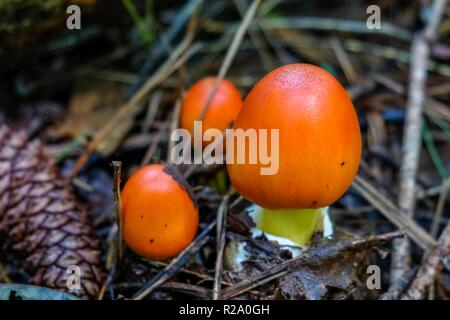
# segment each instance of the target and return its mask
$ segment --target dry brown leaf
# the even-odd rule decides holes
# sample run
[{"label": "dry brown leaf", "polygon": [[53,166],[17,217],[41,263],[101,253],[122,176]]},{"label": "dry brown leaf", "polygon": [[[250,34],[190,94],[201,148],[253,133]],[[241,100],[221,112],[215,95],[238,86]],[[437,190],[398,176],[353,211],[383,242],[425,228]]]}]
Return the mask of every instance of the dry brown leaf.
[{"label": "dry brown leaf", "polygon": [[[83,134],[91,136],[101,129],[104,124],[107,123],[124,101],[124,96],[121,88],[116,85],[100,85],[92,88],[81,90],[72,97],[69,104],[69,111],[64,123],[58,129],[57,134],[61,136],[71,136],[73,139]],[[120,144],[128,131],[132,128],[134,120],[132,115],[126,117],[115,127],[113,131],[98,144],[97,150],[102,156],[107,156],[113,152]]]},{"label": "dry brown leaf", "polygon": [[363,299],[375,293],[367,288],[366,281],[368,276],[367,267],[374,262],[375,252],[379,253],[377,246],[384,244],[394,236],[389,234],[360,239],[345,233],[336,233],[332,239],[315,239],[309,248],[302,254],[305,258],[290,266],[288,274],[280,279],[279,288],[276,293],[279,298],[290,299],[306,299],[310,300],[327,299]]}]

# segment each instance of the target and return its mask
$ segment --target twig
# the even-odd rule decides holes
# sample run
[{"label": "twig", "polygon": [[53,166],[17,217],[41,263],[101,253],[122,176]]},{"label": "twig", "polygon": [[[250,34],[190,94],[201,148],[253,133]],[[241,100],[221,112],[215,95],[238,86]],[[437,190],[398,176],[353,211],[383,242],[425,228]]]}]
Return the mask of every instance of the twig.
[{"label": "twig", "polygon": [[118,235],[117,231],[117,227],[113,225],[110,230],[107,240],[109,245],[106,257],[106,261],[105,265],[108,272],[108,275],[104,281],[98,293],[97,300],[103,300],[106,293],[107,288],[111,285],[117,273],[118,265],[117,261],[118,257],[116,251],[117,245],[115,244]]},{"label": "twig", "polygon": [[448,193],[450,186],[450,178],[448,178],[442,183],[442,187],[435,212],[433,216],[430,233],[433,238],[436,238],[438,234],[439,228],[440,223],[444,208]]},{"label": "twig", "polygon": [[79,146],[83,144],[87,141],[88,134],[84,132],[81,132],[75,139],[64,147],[62,151],[58,153],[54,159],[54,163],[57,164],[61,162],[74,150]]},{"label": "twig", "polygon": [[238,295],[246,292],[259,286],[267,283],[278,278],[287,274],[287,270],[289,266],[302,258],[302,256],[286,261],[274,266],[271,268],[260,273],[249,279],[244,280],[234,285],[227,288],[223,291],[222,298],[225,299],[229,299]]},{"label": "twig", "polygon": [[[170,122],[170,126],[163,126],[159,127],[157,132],[154,138],[149,145],[141,161],[141,166],[147,165],[151,160],[158,146],[167,130],[168,128],[171,132],[176,128],[178,121],[180,109],[181,104],[179,100],[177,100],[169,118],[171,118]],[[169,160],[170,152],[172,146],[169,146],[168,155]],[[169,138],[169,144],[172,143]]]},{"label": "twig", "polygon": [[227,210],[229,195],[223,196],[223,198],[218,210],[217,219],[217,223],[216,227],[217,231],[217,236],[216,234],[217,241],[216,250],[217,254],[215,268],[215,274],[212,295],[213,300],[217,300],[221,298],[221,287],[223,264],[223,257],[225,245],[226,235],[226,224]]},{"label": "twig", "polygon": [[[445,119],[450,120],[450,112],[448,106],[439,101],[429,97],[426,97],[425,103],[426,103],[424,112],[430,115],[432,114],[441,117]],[[406,89],[402,84],[384,75],[376,73],[373,77],[375,81],[396,93],[401,94],[405,94]]]},{"label": "twig", "polygon": [[401,211],[395,204],[382,194],[364,178],[358,175],[353,182],[353,186],[357,191],[363,195],[366,200],[370,203],[386,217],[390,221],[396,226],[401,229],[404,229],[407,235],[420,246],[423,250],[429,250],[436,245],[436,241],[410,217],[401,213]]},{"label": "twig", "polygon": [[389,289],[379,297],[379,300],[397,300],[400,296],[408,287],[411,283],[417,271],[417,268],[415,268],[408,270],[408,271],[404,277],[400,281],[393,285],[389,287]]},{"label": "twig", "polygon": [[[266,43],[264,41],[263,37],[261,37],[258,30],[253,30],[249,29],[248,31],[250,38],[254,45],[261,59],[262,64],[265,70],[268,71],[274,68],[274,64],[272,60],[269,52],[266,47]],[[242,0],[233,0],[234,3],[239,12],[242,17],[244,16],[246,7],[246,3]]]},{"label": "twig", "polygon": [[146,165],[149,164],[156,150],[164,135],[164,128],[160,128],[154,138],[149,145],[140,163],[141,167]]},{"label": "twig", "polygon": [[[175,104],[174,110],[172,115],[170,127],[169,136],[177,129],[179,121],[181,109],[181,101],[182,100],[178,99]],[[167,153],[166,160],[168,163],[172,163],[171,154],[173,148],[174,148],[175,143],[176,142],[171,139],[169,139]]]},{"label": "twig", "polygon": [[182,29],[190,17],[194,16],[196,11],[198,10],[203,0],[189,0],[184,3],[182,8],[178,10],[177,15],[174,19],[174,21],[161,37],[160,41],[155,45],[149,57],[139,71],[139,75],[137,80],[131,87],[131,93],[133,94],[137,91],[153,68],[155,64],[166,52],[166,48],[173,40]]},{"label": "twig", "polygon": [[[291,17],[285,17],[279,18],[262,18],[256,19],[257,26],[251,26],[252,29],[259,28],[266,30],[293,29],[312,30],[340,32],[348,32],[358,34],[368,34],[373,35],[377,34],[392,37],[403,41],[410,42],[412,38],[412,34],[407,30],[398,27],[388,22],[383,22],[383,27],[379,29],[368,29],[365,21],[348,20],[313,16]],[[221,27],[220,29],[220,25],[214,25],[214,30],[218,32],[223,32],[223,28],[234,30],[237,26],[237,23],[233,22]],[[208,21],[209,24],[215,24],[211,21]]]},{"label": "twig", "polygon": [[207,299],[211,296],[210,291],[209,289],[196,285],[182,283],[176,282],[166,282],[160,286],[160,289],[163,289],[170,290],[178,292],[202,299]]},{"label": "twig", "polygon": [[[160,285],[159,288],[161,290],[168,290],[181,293],[187,295],[201,299],[208,299],[211,295],[209,289],[196,285],[189,284],[172,281]],[[120,289],[129,289],[127,290],[133,289],[140,288],[142,284],[138,282],[125,282],[121,283],[115,284],[112,287]]]},{"label": "twig", "polygon": [[116,224],[113,224],[109,232],[107,239],[108,244],[109,244],[107,253],[105,266],[108,273],[101,286],[97,296],[97,300],[103,300],[107,289],[111,284],[116,276],[122,260],[124,252],[123,231],[123,224],[122,207],[120,190],[121,168],[122,163],[119,161],[113,161],[112,165],[114,169],[114,183],[113,190],[116,218]]},{"label": "twig", "polygon": [[351,84],[355,84],[356,83],[358,79],[358,75],[352,63],[350,58],[343,48],[341,42],[336,38],[334,37],[330,39],[330,43],[333,50],[335,54],[337,59],[340,64],[345,75],[347,79]]},{"label": "twig", "polygon": [[[268,270],[263,274],[258,275],[258,279],[251,280],[247,282],[244,281],[240,283],[233,287],[229,287],[224,293],[223,298],[228,299],[232,298],[249,291],[255,288],[263,285],[281,277],[286,276],[289,272],[285,269],[287,269],[289,264],[294,263],[295,261],[290,260],[288,264],[284,265],[285,264],[278,264],[279,268],[273,269]],[[279,269],[282,268],[282,270]]]},{"label": "twig", "polygon": [[116,251],[116,260],[119,264],[121,260],[122,261],[124,249],[123,240],[123,223],[122,206],[120,190],[121,190],[121,172],[122,162],[118,161],[112,161],[112,165],[114,170],[114,184],[113,188],[115,208],[117,229],[116,240],[116,245],[115,243]]},{"label": "twig", "polygon": [[178,272],[193,254],[194,254],[208,242],[210,237],[208,235],[209,233],[216,224],[216,221],[213,221],[203,230],[191,244],[187,247],[175,258],[168,264],[166,268],[161,271],[148,283],[131,298],[137,300],[142,300],[156,288]]},{"label": "twig", "polygon": [[407,292],[403,295],[401,299],[406,300],[418,300],[423,299],[427,288],[432,284],[435,278],[441,271],[443,267],[442,260],[448,257],[450,253],[450,223],[449,223],[440,237],[437,246],[433,250],[427,253],[422,264],[417,273],[416,277]]},{"label": "twig", "polygon": [[[389,60],[397,61],[406,64],[411,64],[412,62],[411,55],[409,51],[403,50],[395,47],[382,45],[369,42],[366,42],[355,39],[346,39],[344,42],[344,46],[346,50],[357,53],[362,53],[371,55],[376,57],[380,57]],[[450,76],[450,67],[444,63],[440,63],[435,60],[430,59],[427,65],[427,70],[431,71],[444,76]]]},{"label": "twig", "polygon": [[[410,217],[413,217],[416,197],[415,184],[421,146],[421,134],[422,114],[425,97],[427,73],[427,65],[430,54],[430,45],[434,39],[439,22],[440,22],[446,0],[435,0],[432,6],[432,10],[429,15],[430,19],[424,31],[414,37],[411,50],[410,79],[410,85],[408,89],[408,97],[406,105],[406,115],[403,136],[402,163],[400,170],[400,189],[398,202],[401,210]],[[398,283],[409,268],[410,262],[410,245],[409,241],[406,237],[405,239],[398,239],[393,242],[393,252],[391,268],[391,284]]]},{"label": "twig", "polygon": [[[182,267],[179,271],[179,272],[184,274],[194,276],[202,280],[201,281],[201,282],[208,281],[214,281],[214,278],[207,274],[200,273],[195,271],[183,268]],[[156,267],[167,267],[168,263],[162,262],[163,261],[150,260],[143,258],[140,259],[144,261],[144,262]],[[222,281],[222,285],[228,286],[232,284],[232,283],[226,281]]]},{"label": "twig", "polygon": [[207,110],[214,96],[218,89],[220,84],[224,78],[237,52],[245,34],[252,20],[261,1],[262,0],[253,0],[252,4],[248,9],[241,23],[236,31],[231,44],[222,63],[212,89],[207,98],[204,104],[201,109],[198,119],[202,121],[205,116]]},{"label": "twig", "polygon": [[141,132],[143,133],[147,133],[150,131],[150,127],[155,118],[156,115],[160,104],[162,99],[162,95],[163,95],[161,90],[157,90],[152,94],[150,99],[145,117],[142,125]]}]

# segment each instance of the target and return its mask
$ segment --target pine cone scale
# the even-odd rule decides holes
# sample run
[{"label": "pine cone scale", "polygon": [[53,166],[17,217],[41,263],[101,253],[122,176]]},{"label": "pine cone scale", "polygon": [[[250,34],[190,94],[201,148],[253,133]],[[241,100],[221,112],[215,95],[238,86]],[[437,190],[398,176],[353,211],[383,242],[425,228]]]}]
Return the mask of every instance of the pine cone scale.
[{"label": "pine cone scale", "polygon": [[90,218],[84,206],[79,203],[74,195],[69,181],[59,173],[58,169],[52,164],[52,160],[45,155],[43,147],[38,141],[28,142],[26,136],[23,132],[14,132],[5,126],[0,126],[0,232],[6,235],[6,246],[13,249],[26,258],[27,267],[33,274],[33,283],[66,291],[70,291],[67,285],[67,280],[70,275],[67,271],[70,266],[77,266],[81,271],[80,290],[72,292],[82,297],[96,297],[104,277],[100,263],[100,244],[95,235]]}]

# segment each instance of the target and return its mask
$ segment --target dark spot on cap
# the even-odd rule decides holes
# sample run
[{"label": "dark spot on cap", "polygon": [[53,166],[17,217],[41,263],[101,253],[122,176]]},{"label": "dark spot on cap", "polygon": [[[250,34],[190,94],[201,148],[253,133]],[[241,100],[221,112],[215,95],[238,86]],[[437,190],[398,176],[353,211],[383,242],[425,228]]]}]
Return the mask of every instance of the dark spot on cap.
[{"label": "dark spot on cap", "polygon": [[314,202],[313,200],[313,205],[316,205],[318,201],[316,199]]},{"label": "dark spot on cap", "polygon": [[141,220],[143,217],[142,213],[140,216]]},{"label": "dark spot on cap", "polygon": [[195,208],[197,208],[197,205],[194,196],[194,194],[191,187],[183,175],[181,175],[177,169],[173,166],[169,164],[164,164],[164,167],[163,172],[164,172],[169,175],[179,184],[181,188],[185,190],[191,199],[193,203]]},{"label": "dark spot on cap", "polygon": [[150,239],[150,243],[153,243],[154,241],[154,239]]},{"label": "dark spot on cap", "polygon": [[326,188],[329,189],[330,189],[329,185],[326,185]]},{"label": "dark spot on cap", "polygon": [[345,165],[345,161],[342,161],[340,164],[340,166],[344,166]]},{"label": "dark spot on cap", "polygon": [[167,226],[169,225],[165,224],[164,227],[167,228]]}]

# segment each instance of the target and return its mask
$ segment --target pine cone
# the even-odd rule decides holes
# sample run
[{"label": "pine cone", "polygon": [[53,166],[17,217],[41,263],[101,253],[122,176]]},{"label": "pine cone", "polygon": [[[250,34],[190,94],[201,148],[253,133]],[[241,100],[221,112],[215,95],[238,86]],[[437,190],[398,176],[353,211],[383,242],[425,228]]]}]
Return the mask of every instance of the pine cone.
[{"label": "pine cone", "polygon": [[100,244],[96,237],[88,214],[85,207],[80,204],[73,193],[69,180],[61,175],[57,167],[53,165],[51,160],[44,152],[43,146],[37,141],[28,142],[24,132],[14,132],[3,124],[0,128],[0,232],[6,236],[6,248],[11,248],[25,257],[26,267],[33,274],[32,283],[58,289],[69,292],[67,281],[72,274],[68,269],[69,266],[78,266],[81,272],[80,289],[71,292],[85,298],[95,298],[99,290],[103,276],[100,265]]}]

